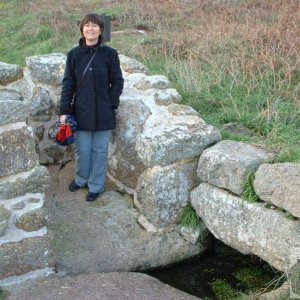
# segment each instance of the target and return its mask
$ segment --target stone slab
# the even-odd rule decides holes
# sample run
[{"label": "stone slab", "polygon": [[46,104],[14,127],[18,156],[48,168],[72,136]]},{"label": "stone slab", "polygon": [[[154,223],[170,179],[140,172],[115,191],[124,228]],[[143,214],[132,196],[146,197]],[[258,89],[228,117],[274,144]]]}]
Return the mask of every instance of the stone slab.
[{"label": "stone slab", "polygon": [[3,63],[5,62],[0,62],[0,84],[2,85],[6,85],[11,82],[15,81],[23,77],[23,72],[22,68],[17,65],[13,64]]},{"label": "stone slab", "polygon": [[59,53],[55,53],[51,54],[43,55],[27,57],[26,59],[26,63],[32,75],[33,81],[36,83],[41,83],[51,85],[60,85],[63,78],[66,59],[66,55]]},{"label": "stone slab", "polygon": [[300,241],[300,220],[289,220],[282,212],[270,209],[264,207],[264,203],[248,203],[240,198],[207,183],[201,183],[198,187],[191,192],[191,202],[197,213],[204,222],[211,233],[218,239],[242,253],[247,254],[253,254],[258,256],[280,271],[286,271],[290,268],[293,255],[299,257]]},{"label": "stone slab", "polygon": [[4,100],[3,100],[1,101],[0,102],[0,125],[17,122],[25,121],[28,116],[29,116],[30,106],[29,102],[25,101]]},{"label": "stone slab", "polygon": [[47,168],[44,166],[38,166],[27,172],[23,172],[15,175],[8,176],[4,178],[0,178],[0,199],[9,199],[29,193],[41,193],[46,191],[49,186],[50,182],[50,177]]},{"label": "stone slab", "polygon": [[71,277],[54,277],[44,278],[9,288],[10,295],[6,300],[17,300],[21,299],[40,300],[72,300],[76,299],[85,300],[157,300],[195,300],[200,298],[190,295],[186,293],[161,282],[157,279],[145,274],[129,272],[113,272],[104,274],[87,274]]},{"label": "stone slab", "polygon": [[260,164],[265,162],[274,156],[270,151],[243,143],[229,140],[224,140],[205,150],[201,155],[199,161],[197,173],[201,181],[204,181],[221,188],[229,190],[238,195],[242,194],[247,176],[250,172],[256,170]]},{"label": "stone slab", "polygon": [[264,164],[260,166],[255,175],[254,186],[255,191],[260,198],[261,199],[285,210],[292,214],[294,216],[300,218],[300,163],[279,163],[277,164]]},{"label": "stone slab", "polygon": [[32,134],[26,126],[19,128],[15,129],[11,128],[0,132],[0,162],[1,160],[0,169],[0,177],[18,173],[24,171],[30,170],[37,165],[38,157],[35,148],[35,143]]},{"label": "stone slab", "polygon": [[20,275],[32,271],[45,268],[50,266],[54,266],[54,263],[51,250],[50,235],[46,235],[41,237],[37,237],[27,238],[18,242],[7,243],[0,245],[0,280],[8,277],[13,276]]},{"label": "stone slab", "polygon": [[196,173],[197,167],[197,159],[195,159],[190,161],[178,163],[164,167],[157,166],[147,169],[140,177],[136,189],[137,195],[137,199],[141,207],[141,211],[146,217],[148,221],[157,227],[169,226],[171,224],[178,224],[179,222],[183,207],[190,201],[190,191],[200,183]]}]

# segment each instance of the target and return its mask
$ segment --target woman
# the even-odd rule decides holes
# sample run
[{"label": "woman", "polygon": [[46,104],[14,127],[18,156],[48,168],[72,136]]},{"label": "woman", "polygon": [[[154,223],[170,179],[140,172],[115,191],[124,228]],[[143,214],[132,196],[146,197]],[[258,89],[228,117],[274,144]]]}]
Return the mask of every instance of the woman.
[{"label": "woman", "polygon": [[[89,191],[85,200],[92,201],[96,200],[105,189],[108,153],[108,147],[112,130],[116,127],[115,116],[115,109],[117,109],[119,104],[119,98],[122,92],[124,82],[121,71],[119,58],[116,50],[110,47],[103,45],[102,34],[104,30],[104,23],[98,14],[92,13],[85,16],[80,25],[80,29],[82,36],[79,41],[79,45],[72,49],[67,56],[66,67],[62,86],[60,112],[60,122],[64,123],[67,115],[71,113],[71,100],[76,90],[76,98],[74,108],[75,119],[77,122],[77,130],[75,134],[76,158],[76,176],[69,186],[69,191],[74,192],[88,185]],[[95,52],[97,52],[86,72],[82,79],[82,75],[88,63]]]}]

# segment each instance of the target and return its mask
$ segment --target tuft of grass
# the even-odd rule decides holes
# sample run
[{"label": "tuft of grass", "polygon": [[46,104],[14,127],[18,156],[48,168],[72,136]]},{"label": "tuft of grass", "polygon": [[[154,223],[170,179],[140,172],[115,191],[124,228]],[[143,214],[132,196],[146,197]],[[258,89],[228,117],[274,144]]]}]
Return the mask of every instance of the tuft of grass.
[{"label": "tuft of grass", "polygon": [[258,292],[261,288],[262,284],[263,284],[267,285],[272,279],[271,275],[264,274],[264,273],[261,267],[253,267],[251,268],[246,268],[242,269],[235,274],[234,275],[245,288],[245,292],[247,293],[252,292]]},{"label": "tuft of grass", "polygon": [[188,227],[194,229],[201,229],[201,222],[200,218],[197,214],[195,210],[191,205],[192,204],[188,204],[188,205],[184,207],[182,213],[180,223],[180,225]]},{"label": "tuft of grass", "polygon": [[232,288],[230,284],[224,279],[214,279],[210,284],[217,300],[231,300],[236,298],[237,294],[236,290]]},{"label": "tuft of grass", "polygon": [[255,177],[255,171],[251,171],[246,178],[243,191],[242,196],[243,199],[250,203],[254,203],[258,201],[259,199],[259,198],[255,192],[253,185],[253,184]]}]

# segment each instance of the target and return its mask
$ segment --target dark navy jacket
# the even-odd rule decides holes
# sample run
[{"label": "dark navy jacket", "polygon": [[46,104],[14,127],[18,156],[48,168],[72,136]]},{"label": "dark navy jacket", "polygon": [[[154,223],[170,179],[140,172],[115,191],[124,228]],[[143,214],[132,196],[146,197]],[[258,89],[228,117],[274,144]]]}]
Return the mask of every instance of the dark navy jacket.
[{"label": "dark navy jacket", "polygon": [[74,48],[68,53],[67,58],[64,78],[62,82],[62,87],[60,109],[60,115],[66,115],[71,114],[70,105],[73,95],[76,90],[76,83],[78,83],[87,64],[95,51],[98,51],[93,60],[80,85],[76,95],[75,106],[75,118],[78,124],[77,130],[88,131],[99,131],[103,130],[114,129],[116,125],[115,118],[115,110],[119,105],[119,98],[122,92],[124,82],[121,71],[119,58],[116,50],[107,46],[98,44],[91,47],[86,46],[81,38],[78,46]]}]

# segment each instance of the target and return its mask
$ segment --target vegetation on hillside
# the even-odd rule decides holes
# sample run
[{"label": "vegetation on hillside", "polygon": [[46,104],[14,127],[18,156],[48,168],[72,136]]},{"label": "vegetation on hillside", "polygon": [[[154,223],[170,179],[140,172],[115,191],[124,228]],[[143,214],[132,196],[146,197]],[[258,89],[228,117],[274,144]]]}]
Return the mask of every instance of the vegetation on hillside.
[{"label": "vegetation on hillside", "polygon": [[[110,44],[121,53],[138,59],[143,62],[155,73],[167,75],[183,98],[183,103],[193,106],[207,122],[217,126],[222,130],[223,138],[238,140],[270,148],[278,153],[278,161],[300,161],[300,66],[299,53],[300,43],[299,0],[153,0],[69,0],[65,1],[27,0],[1,0],[0,5],[0,13],[1,17],[0,32],[2,39],[0,47],[0,61],[24,65],[26,56],[56,52],[66,52],[79,38],[78,22],[85,13],[93,11],[112,16],[112,30],[141,29],[146,31],[146,35],[115,35]],[[232,122],[243,128],[242,132],[224,129],[223,125]]]}]

